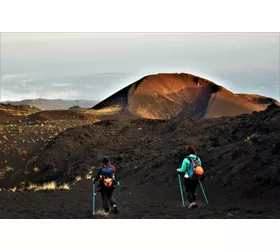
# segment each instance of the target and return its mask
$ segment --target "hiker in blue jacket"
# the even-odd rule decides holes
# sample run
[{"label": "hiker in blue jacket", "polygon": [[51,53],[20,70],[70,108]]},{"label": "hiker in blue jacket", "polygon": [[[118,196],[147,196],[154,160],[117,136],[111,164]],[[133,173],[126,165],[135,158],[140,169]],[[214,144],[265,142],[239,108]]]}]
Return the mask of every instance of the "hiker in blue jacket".
[{"label": "hiker in blue jacket", "polygon": [[[187,149],[187,157],[185,158],[184,159],[182,163],[181,168],[178,168],[177,171],[179,173],[184,173],[184,183],[185,189],[189,203],[190,203],[188,207],[189,208],[193,208],[197,207],[196,200],[196,189],[199,182],[199,180],[190,178],[191,173],[190,172],[191,160],[197,160],[197,161],[201,167],[201,160],[197,155],[195,148],[193,146],[189,146]],[[204,179],[204,175],[200,177],[200,181]]]},{"label": "hiker in blue jacket", "polygon": [[109,212],[109,207],[108,200],[112,208],[112,212],[117,213],[118,211],[115,199],[113,195],[114,187],[119,186],[119,182],[116,175],[116,168],[110,163],[109,159],[105,157],[102,162],[102,166],[98,171],[96,175],[92,180],[94,184],[99,180],[99,184],[98,189],[100,189],[100,191],[102,199],[104,211],[107,213]]}]

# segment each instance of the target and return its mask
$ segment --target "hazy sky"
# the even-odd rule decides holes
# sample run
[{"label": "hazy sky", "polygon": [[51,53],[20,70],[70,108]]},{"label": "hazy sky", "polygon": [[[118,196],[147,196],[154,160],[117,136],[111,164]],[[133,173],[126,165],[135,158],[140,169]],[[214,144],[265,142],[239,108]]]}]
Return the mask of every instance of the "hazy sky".
[{"label": "hazy sky", "polygon": [[213,81],[236,93],[256,93],[272,97],[280,100],[279,33],[274,33],[1,33],[1,101],[10,100],[18,100],[30,98],[39,98],[84,99],[101,100],[142,77],[149,74],[168,72],[169,73],[182,72],[195,74]]}]

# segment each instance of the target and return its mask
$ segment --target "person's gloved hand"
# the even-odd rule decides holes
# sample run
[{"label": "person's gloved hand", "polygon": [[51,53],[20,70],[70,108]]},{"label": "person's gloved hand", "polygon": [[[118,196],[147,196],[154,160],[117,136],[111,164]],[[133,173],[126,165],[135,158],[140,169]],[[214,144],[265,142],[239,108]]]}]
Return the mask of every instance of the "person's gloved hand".
[{"label": "person's gloved hand", "polygon": [[118,188],[120,186],[120,182],[118,180],[117,184]]},{"label": "person's gloved hand", "polygon": [[93,184],[95,184],[94,177],[92,180]]},{"label": "person's gloved hand", "polygon": [[179,173],[179,169],[177,169],[176,172]]}]

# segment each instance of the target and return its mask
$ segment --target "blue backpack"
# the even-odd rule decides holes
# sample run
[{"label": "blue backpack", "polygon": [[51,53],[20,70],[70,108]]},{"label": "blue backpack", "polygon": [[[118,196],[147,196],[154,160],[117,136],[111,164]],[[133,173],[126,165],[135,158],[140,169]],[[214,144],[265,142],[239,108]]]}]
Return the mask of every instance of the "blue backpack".
[{"label": "blue backpack", "polygon": [[113,169],[111,168],[102,168],[101,172],[102,174],[102,180],[105,187],[111,187],[113,184]]}]

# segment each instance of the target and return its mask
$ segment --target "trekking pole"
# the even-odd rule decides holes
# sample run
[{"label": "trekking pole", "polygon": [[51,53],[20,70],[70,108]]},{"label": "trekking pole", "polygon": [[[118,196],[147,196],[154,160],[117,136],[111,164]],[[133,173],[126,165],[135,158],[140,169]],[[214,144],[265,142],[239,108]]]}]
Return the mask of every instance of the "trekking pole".
[{"label": "trekking pole", "polygon": [[93,184],[93,205],[92,203],[93,207],[92,209],[93,209],[92,213],[93,211],[93,215],[95,215],[95,199],[96,195],[95,190],[95,184]]},{"label": "trekking pole", "polygon": [[207,205],[209,204],[208,201],[208,200],[204,191],[201,181],[199,179],[199,183],[202,191]]},{"label": "trekking pole", "polygon": [[182,201],[182,206],[185,207],[184,200],[183,192],[182,187],[180,173],[178,173],[178,178],[179,182],[180,190]]},{"label": "trekking pole", "polygon": [[123,206],[123,202],[121,192],[120,186],[118,186],[118,190],[120,198],[121,203]]}]

